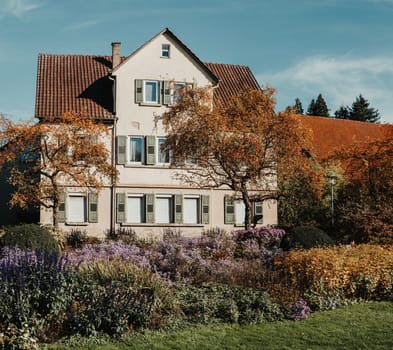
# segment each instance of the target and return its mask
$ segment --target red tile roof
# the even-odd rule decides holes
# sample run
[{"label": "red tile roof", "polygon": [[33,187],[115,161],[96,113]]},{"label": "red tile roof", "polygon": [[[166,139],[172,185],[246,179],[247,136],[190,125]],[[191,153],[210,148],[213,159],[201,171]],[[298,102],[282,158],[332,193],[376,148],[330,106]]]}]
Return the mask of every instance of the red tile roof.
[{"label": "red tile roof", "polygon": [[112,83],[108,77],[108,72],[111,67],[111,56],[77,55],[58,55],[40,54],[38,58],[35,115],[37,117],[58,116],[67,111],[76,111],[81,112],[96,118],[111,118],[113,110],[112,87]]},{"label": "red tile roof", "polygon": [[306,127],[312,130],[312,139],[314,145],[317,158],[321,160],[325,159],[332,153],[337,150],[351,146],[357,143],[367,142],[380,139],[384,137],[386,128],[392,125],[379,124],[331,118],[327,117],[317,117],[300,115],[296,117],[302,122],[302,124]]},{"label": "red tile roof", "polygon": [[204,63],[219,79],[218,87],[214,91],[214,103],[216,106],[223,105],[231,98],[244,92],[250,89],[261,89],[253,74],[248,66],[241,65],[210,63]]},{"label": "red tile roof", "polygon": [[[62,55],[40,54],[38,58],[35,117],[59,116],[66,111],[75,111],[84,113],[94,118],[113,119],[112,82],[109,77],[112,66],[112,56],[78,55]],[[229,64],[205,63],[208,69],[220,79],[219,84],[214,93],[214,102],[218,104],[224,104],[229,98],[250,88],[260,88],[250,69],[246,66]],[[122,56],[122,60],[127,59]]]}]

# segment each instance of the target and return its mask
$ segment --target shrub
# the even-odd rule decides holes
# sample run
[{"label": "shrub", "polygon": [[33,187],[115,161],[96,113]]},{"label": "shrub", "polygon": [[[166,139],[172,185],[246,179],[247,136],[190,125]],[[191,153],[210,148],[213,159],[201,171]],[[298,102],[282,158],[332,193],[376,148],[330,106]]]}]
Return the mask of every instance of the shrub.
[{"label": "shrub", "polygon": [[305,319],[307,319],[312,311],[305,300],[300,300],[295,303],[291,305],[291,318],[297,321]]},{"label": "shrub", "polygon": [[37,250],[49,252],[59,252],[59,245],[54,235],[45,227],[34,224],[24,224],[22,225],[6,227],[4,235],[0,237],[0,247],[17,247],[23,250]]},{"label": "shrub", "polygon": [[[325,248],[315,248],[307,250],[294,250],[274,259],[275,268],[288,274],[294,290],[299,290],[304,294],[316,296],[325,297],[335,303],[339,303],[346,299],[355,300],[359,299],[374,300],[388,299],[392,296],[393,288],[393,246],[379,246],[362,244],[355,246],[345,246]],[[319,300],[318,304],[324,304],[324,300]]]},{"label": "shrub", "polygon": [[235,256],[239,257],[252,259],[257,258],[262,258],[266,260],[270,259],[271,257],[280,252],[279,248],[281,241],[285,235],[285,231],[281,229],[269,227],[259,227],[253,229],[233,231],[233,238],[237,244]]},{"label": "shrub", "polygon": [[56,338],[58,330],[62,321],[62,315],[71,303],[70,287],[72,283],[72,277],[63,259],[55,253],[39,252],[26,252],[16,248],[3,248],[0,263],[0,274],[2,281],[0,288],[0,333],[8,334],[10,330],[14,329],[9,337],[14,343],[18,343],[28,334],[26,341],[30,342],[39,339],[44,342],[50,337]]},{"label": "shrub", "polygon": [[276,320],[280,319],[283,315],[277,305],[271,302],[268,293],[253,289],[224,285],[208,284],[204,284],[200,286],[185,286],[181,288],[178,295],[180,308],[184,315],[186,320],[191,323],[200,323],[205,324],[217,322],[226,323],[233,323],[250,324]]},{"label": "shrub", "polygon": [[81,248],[87,241],[87,235],[86,231],[78,230],[79,229],[74,229],[70,231],[72,232],[67,233],[66,236],[66,244],[71,247],[74,248]]},{"label": "shrub", "polygon": [[307,249],[317,247],[330,246],[334,243],[332,239],[322,230],[316,227],[312,226],[298,226],[293,229],[288,236],[289,242],[289,248],[294,248],[294,247]]}]

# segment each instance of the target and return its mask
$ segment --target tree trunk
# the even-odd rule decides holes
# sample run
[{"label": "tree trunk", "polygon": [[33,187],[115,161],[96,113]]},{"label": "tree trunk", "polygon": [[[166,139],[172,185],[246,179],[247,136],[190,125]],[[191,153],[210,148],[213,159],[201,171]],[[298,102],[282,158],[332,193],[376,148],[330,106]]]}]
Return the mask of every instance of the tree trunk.
[{"label": "tree trunk", "polygon": [[252,203],[251,201],[247,190],[244,190],[240,193],[242,193],[242,198],[245,205],[245,217],[244,221],[245,229],[247,230],[251,227],[252,221]]}]

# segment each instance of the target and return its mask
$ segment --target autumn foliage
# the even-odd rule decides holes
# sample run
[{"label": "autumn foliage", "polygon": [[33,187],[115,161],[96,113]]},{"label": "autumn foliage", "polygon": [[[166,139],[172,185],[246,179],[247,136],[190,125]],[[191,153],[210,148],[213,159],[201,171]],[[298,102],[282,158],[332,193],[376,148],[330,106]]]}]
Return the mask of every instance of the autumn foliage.
[{"label": "autumn foliage", "polygon": [[379,243],[393,243],[393,126],[385,125],[385,137],[369,142],[359,143],[338,152],[331,158],[340,163],[344,171],[344,178],[346,185],[340,195],[343,199],[339,204],[339,208],[342,218],[342,224],[350,227],[353,232],[352,238],[356,241]]},{"label": "autumn foliage", "polygon": [[[178,175],[185,182],[198,187],[207,188],[221,187],[233,190],[237,199],[243,200],[246,210],[245,224],[247,228],[251,222],[251,205],[253,201],[259,201],[269,198],[277,198],[277,173],[284,176],[301,167],[307,168],[306,150],[310,149],[308,133],[294,117],[291,111],[275,113],[274,89],[250,90],[234,98],[225,106],[213,108],[211,91],[207,89],[197,88],[188,91],[178,103],[170,108],[163,116],[163,124],[168,134],[166,146],[172,150],[174,164],[178,166],[185,165]],[[193,160],[198,166],[187,164],[187,160]]]},{"label": "autumn foliage", "polygon": [[369,300],[379,300],[389,297],[393,291],[393,276],[391,272],[393,268],[393,246],[383,246],[364,244],[360,245],[350,245],[327,248],[315,248],[307,250],[294,250],[275,259],[275,266],[279,271],[283,271],[289,279],[293,288],[307,294],[312,292],[321,296],[338,295],[343,298],[354,300],[358,298]]},{"label": "autumn foliage", "polygon": [[65,185],[89,188],[94,191],[102,187],[104,183],[110,181],[116,174],[110,162],[108,150],[102,140],[108,132],[106,126],[76,113],[70,112],[55,118],[42,118],[39,123],[27,122],[15,123],[5,118],[0,118],[0,139],[3,146],[1,150],[0,169],[9,171],[9,182],[16,190],[12,193],[10,205],[22,207],[33,206],[42,206],[53,209],[54,225],[57,225],[56,216],[59,200],[59,194]]}]

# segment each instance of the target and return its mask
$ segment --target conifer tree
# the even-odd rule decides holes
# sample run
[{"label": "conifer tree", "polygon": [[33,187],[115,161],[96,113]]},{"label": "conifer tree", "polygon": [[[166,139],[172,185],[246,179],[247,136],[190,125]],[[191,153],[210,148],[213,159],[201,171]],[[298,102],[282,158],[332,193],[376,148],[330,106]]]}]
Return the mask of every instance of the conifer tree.
[{"label": "conifer tree", "polygon": [[350,119],[350,108],[347,106],[341,105],[339,109],[335,111],[335,118],[342,119]]},{"label": "conifer tree", "polygon": [[313,98],[308,108],[308,112],[307,113],[308,115],[317,116],[329,117],[329,110],[325,101],[321,94],[320,93],[315,101]]},{"label": "conifer tree", "polygon": [[370,122],[375,123],[379,121],[380,120],[380,116],[378,110],[374,109],[375,108],[370,107],[370,103],[360,94],[355,100],[353,103],[349,115],[350,113],[349,119],[361,121],[366,122]]},{"label": "conifer tree", "polygon": [[302,104],[299,98],[296,98],[295,100],[294,109],[296,114],[303,114],[304,112],[302,105]]}]

